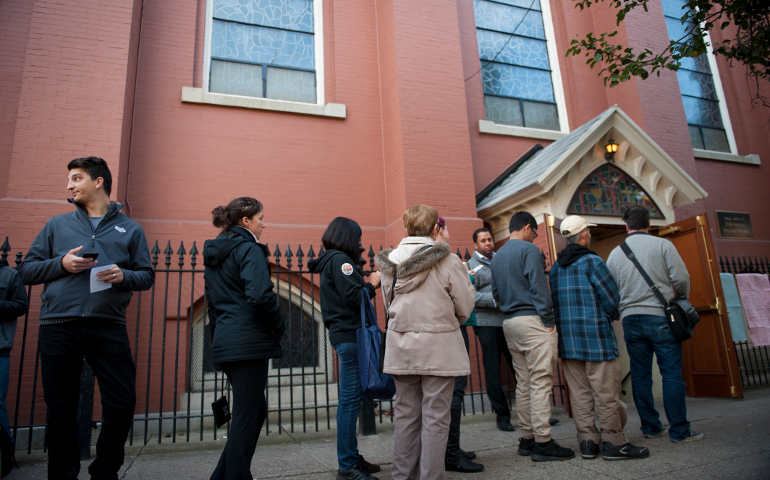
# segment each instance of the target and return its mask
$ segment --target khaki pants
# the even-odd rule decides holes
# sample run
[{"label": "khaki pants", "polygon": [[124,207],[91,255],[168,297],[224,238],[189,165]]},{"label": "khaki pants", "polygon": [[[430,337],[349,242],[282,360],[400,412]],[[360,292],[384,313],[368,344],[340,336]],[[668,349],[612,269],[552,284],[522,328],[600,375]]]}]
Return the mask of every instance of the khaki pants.
[{"label": "khaki pants", "polygon": [[551,404],[553,377],[553,371],[556,365],[557,335],[555,328],[550,330],[543,325],[540,316],[520,316],[504,319],[503,329],[508,347],[510,351],[517,380],[516,393],[516,411],[520,430],[526,439],[534,436],[536,442],[546,442],[550,440],[551,427],[549,421],[551,414]]},{"label": "khaki pants", "polygon": [[[573,416],[576,423],[579,441],[590,440],[600,445],[600,441],[607,442],[619,447],[627,442],[623,432],[627,419],[625,407],[619,399],[620,393],[620,360],[617,358],[612,360],[599,362],[591,362],[563,359],[562,364],[568,386]],[[600,430],[596,429],[596,420],[598,416]]]},{"label": "khaki pants", "polygon": [[450,420],[450,411],[454,381],[454,377],[425,376],[417,375],[394,375],[397,397],[394,408],[394,436],[392,478],[396,480],[445,480],[445,453],[447,444]]}]

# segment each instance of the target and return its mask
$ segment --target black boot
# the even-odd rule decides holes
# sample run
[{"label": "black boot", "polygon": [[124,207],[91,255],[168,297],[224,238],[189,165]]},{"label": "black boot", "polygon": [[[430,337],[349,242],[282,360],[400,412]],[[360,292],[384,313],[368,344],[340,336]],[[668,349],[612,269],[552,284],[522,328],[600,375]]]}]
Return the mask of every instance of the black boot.
[{"label": "black boot", "polygon": [[452,408],[451,411],[451,416],[449,432],[445,458],[445,467],[446,471],[451,471],[467,473],[476,473],[484,470],[483,465],[473,462],[465,456],[459,446],[460,432],[461,409]]}]

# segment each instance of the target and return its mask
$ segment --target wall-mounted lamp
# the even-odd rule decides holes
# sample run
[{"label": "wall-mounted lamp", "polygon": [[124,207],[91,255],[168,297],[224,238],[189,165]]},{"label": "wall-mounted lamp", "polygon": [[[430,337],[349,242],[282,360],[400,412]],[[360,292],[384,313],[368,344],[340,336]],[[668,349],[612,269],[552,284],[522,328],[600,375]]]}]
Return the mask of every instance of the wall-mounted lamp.
[{"label": "wall-mounted lamp", "polygon": [[605,159],[608,161],[612,161],[614,158],[615,153],[618,151],[618,145],[619,144],[615,143],[614,139],[610,139],[608,143],[605,146]]}]

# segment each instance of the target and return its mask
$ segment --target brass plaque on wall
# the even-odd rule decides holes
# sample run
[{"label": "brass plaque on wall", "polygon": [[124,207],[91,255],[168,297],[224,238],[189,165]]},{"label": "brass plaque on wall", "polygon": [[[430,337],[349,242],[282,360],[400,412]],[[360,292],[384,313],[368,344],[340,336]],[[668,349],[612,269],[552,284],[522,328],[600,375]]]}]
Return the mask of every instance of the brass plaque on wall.
[{"label": "brass plaque on wall", "polygon": [[751,238],[753,237],[750,214],[746,213],[734,212],[717,211],[716,214],[718,222],[719,233],[720,237],[745,238]]}]

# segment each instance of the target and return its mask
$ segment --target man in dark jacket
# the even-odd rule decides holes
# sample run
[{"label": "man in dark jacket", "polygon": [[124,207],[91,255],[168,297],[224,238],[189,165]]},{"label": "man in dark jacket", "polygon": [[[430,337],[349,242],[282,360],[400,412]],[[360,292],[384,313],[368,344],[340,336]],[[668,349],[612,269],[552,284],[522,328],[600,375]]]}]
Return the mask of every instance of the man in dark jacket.
[{"label": "man in dark jacket", "polygon": [[504,315],[503,330],[512,358],[517,379],[516,394],[516,406],[519,428],[522,433],[519,443],[518,453],[535,461],[565,460],[573,457],[575,453],[571,449],[560,446],[551,436],[550,416],[551,412],[552,376],[556,361],[557,336],[554,325],[551,298],[546,280],[543,255],[533,243],[537,236],[537,222],[530,213],[522,211],[513,215],[509,223],[510,239],[498,250],[491,263],[493,282],[493,296],[499,308]]},{"label": "man in dark jacket", "polygon": [[22,280],[17,271],[0,260],[0,428],[0,450],[2,450],[2,475],[6,476],[15,463],[14,454],[14,443],[12,438],[6,403],[6,397],[8,389],[10,368],[9,356],[14,340],[16,329],[17,318],[25,314],[28,307],[28,300]]},{"label": "man in dark jacket", "polygon": [[68,191],[77,210],[50,219],[35,239],[21,268],[22,279],[28,284],[44,283],[40,316],[39,348],[42,365],[42,376],[47,412],[49,480],[76,479],[80,469],[77,426],[76,421],[82,363],[85,358],[98,380],[102,399],[103,423],[96,450],[96,458],[88,468],[92,479],[117,479],[117,473],[124,460],[124,446],[132,421],[135,402],[135,366],[131,355],[126,328],[125,313],[133,291],[150,289],[154,279],[146,238],[139,224],[120,213],[121,205],[109,201],[112,179],[107,163],[97,156],[73,159],[68,165]]},{"label": "man in dark jacket", "polygon": [[[647,448],[634,446],[628,442],[623,432],[627,417],[619,397],[621,368],[617,343],[611,322],[618,319],[619,290],[603,260],[589,249],[591,237],[589,227],[595,226],[580,216],[570,215],[561,222],[561,231],[568,244],[558,257],[550,272],[550,282],[558,333],[559,353],[567,382],[582,458],[594,459],[602,448],[602,458],[609,460],[644,458],[650,455]],[[597,417],[600,429],[595,427]]]}]

